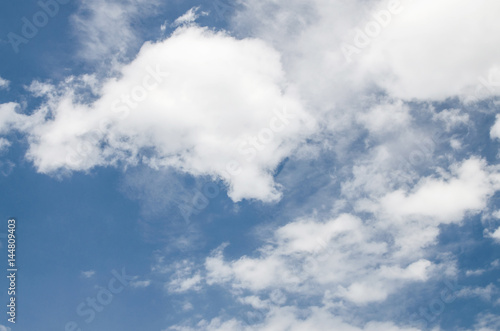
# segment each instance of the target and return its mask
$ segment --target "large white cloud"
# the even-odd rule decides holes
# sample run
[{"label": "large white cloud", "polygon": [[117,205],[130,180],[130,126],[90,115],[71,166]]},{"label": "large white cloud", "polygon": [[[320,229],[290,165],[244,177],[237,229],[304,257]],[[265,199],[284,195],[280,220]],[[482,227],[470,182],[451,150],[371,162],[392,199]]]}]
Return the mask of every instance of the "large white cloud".
[{"label": "large white cloud", "polygon": [[[487,81],[489,76],[496,71],[499,64],[500,50],[494,46],[500,29],[500,23],[495,15],[500,9],[500,4],[493,0],[483,0],[472,2],[465,0],[456,1],[448,0],[437,3],[430,0],[423,1],[402,1],[401,13],[393,17],[360,60],[362,69],[374,74],[375,83],[386,89],[393,96],[408,99],[430,99],[443,100],[449,97],[460,96],[467,99],[474,98],[479,99],[490,94],[487,89],[496,89],[493,93],[499,95],[500,91],[496,86],[482,86],[481,78]],[[484,89],[483,93],[477,93],[477,89]]]},{"label": "large white cloud", "polygon": [[301,91],[317,105],[331,108],[346,98],[350,99],[360,91],[371,92],[376,85],[392,97],[407,99],[424,99],[441,100],[457,96],[473,101],[500,94],[500,76],[498,72],[500,52],[496,46],[496,37],[500,31],[500,24],[495,14],[500,10],[500,4],[494,0],[481,0],[476,2],[447,0],[436,3],[431,0],[418,1],[404,0],[370,1],[336,1],[316,0],[305,3],[300,1],[276,1],[258,0],[251,3],[235,17],[234,24],[243,31],[251,30],[253,34],[271,42],[286,55],[286,69],[295,80],[301,83]]},{"label": "large white cloud", "polygon": [[[121,69],[119,78],[111,78],[103,83],[97,101],[86,103],[75,101],[77,96],[71,88],[61,96],[55,97],[35,114],[38,122],[28,131],[30,146],[28,155],[40,172],[51,173],[61,170],[87,170],[99,165],[132,164],[143,162],[154,168],[170,166],[193,175],[205,175],[224,179],[229,186],[229,194],[235,202],[248,197],[272,202],[281,196],[273,181],[272,172],[285,157],[307,136],[308,128],[305,124],[313,122],[289,85],[281,68],[280,55],[263,42],[255,39],[238,40],[223,33],[193,26],[180,28],[169,38],[160,42],[145,44],[134,61]],[[35,117],[25,117],[26,121],[35,122]],[[39,120],[42,115],[48,114],[45,120]]]}]

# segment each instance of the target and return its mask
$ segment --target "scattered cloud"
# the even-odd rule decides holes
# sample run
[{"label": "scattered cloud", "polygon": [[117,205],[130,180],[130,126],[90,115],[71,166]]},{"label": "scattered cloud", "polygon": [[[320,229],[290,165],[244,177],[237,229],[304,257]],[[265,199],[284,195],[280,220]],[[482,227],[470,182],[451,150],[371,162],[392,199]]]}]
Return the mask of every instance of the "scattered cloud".
[{"label": "scattered cloud", "polygon": [[[200,7],[194,7],[189,10],[183,15],[178,18],[174,21],[173,26],[177,27],[178,26],[192,23],[196,21],[196,20],[200,15],[198,12]],[[202,11],[201,15],[205,16],[209,13],[203,12]]]}]

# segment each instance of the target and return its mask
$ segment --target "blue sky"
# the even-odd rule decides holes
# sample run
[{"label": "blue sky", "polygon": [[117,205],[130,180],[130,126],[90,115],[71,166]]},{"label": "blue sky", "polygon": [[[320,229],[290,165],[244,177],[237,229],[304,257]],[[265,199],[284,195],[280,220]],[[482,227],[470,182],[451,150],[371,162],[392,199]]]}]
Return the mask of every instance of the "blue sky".
[{"label": "blue sky", "polygon": [[[17,323],[9,323],[5,312],[0,320],[0,330],[173,331],[208,330],[463,331],[500,330],[500,172],[499,159],[500,122],[499,3],[494,0],[386,1],[294,0],[216,1],[102,0],[77,1],[43,0],[2,3],[0,26],[0,201],[2,267],[7,265],[7,219],[17,219]],[[3,303],[8,303],[8,279],[0,280]]]}]

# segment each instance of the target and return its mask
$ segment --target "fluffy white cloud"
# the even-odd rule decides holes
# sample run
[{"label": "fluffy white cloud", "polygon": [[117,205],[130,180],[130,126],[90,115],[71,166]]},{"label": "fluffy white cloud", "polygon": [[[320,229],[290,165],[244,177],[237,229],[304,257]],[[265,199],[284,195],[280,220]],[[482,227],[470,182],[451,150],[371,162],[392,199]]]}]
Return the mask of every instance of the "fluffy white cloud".
[{"label": "fluffy white cloud", "polygon": [[405,283],[426,280],[432,268],[430,262],[423,259],[406,262],[402,260],[397,261],[391,257],[392,252],[387,242],[378,238],[372,226],[364,224],[360,219],[351,215],[344,214],[334,219],[323,222],[307,219],[295,221],[277,229],[274,233],[273,244],[260,247],[258,257],[249,257],[245,256],[233,261],[224,261],[221,249],[215,251],[213,255],[206,259],[207,284],[228,284],[233,290],[246,289],[258,292],[265,290],[282,289],[289,292],[305,295],[323,295],[326,288],[332,298],[342,298],[360,305],[383,300]]},{"label": "fluffy white cloud", "polygon": [[[53,97],[49,103],[32,117],[24,118],[28,123],[37,121],[37,125],[28,131],[30,144],[28,155],[41,173],[51,173],[60,170],[87,170],[99,165],[136,164],[142,161],[153,168],[172,167],[187,173],[221,178],[228,184],[230,197],[236,202],[247,197],[267,201],[279,200],[280,194],[271,174],[278,165],[309,134],[305,123],[312,121],[287,83],[281,67],[279,54],[261,41],[253,39],[237,40],[221,32],[217,33],[194,26],[178,29],[171,37],[161,42],[145,44],[133,62],[121,68],[121,77],[107,80],[100,91],[100,98],[90,104],[78,102],[72,89],[58,97]],[[8,115],[12,122],[17,120],[11,110]]]},{"label": "fluffy white cloud", "polygon": [[[476,158],[472,158],[459,163],[452,165],[449,172],[438,170],[438,176],[430,176],[421,178],[416,184],[409,187],[392,190],[386,185],[384,190],[359,192],[359,197],[355,204],[358,211],[372,212],[379,220],[376,224],[377,228],[383,231],[390,231],[398,248],[396,255],[401,257],[416,255],[423,249],[436,243],[440,224],[459,223],[463,221],[466,216],[479,213],[486,207],[491,196],[500,189],[500,176],[496,168],[487,165],[485,161]],[[370,194],[370,199],[362,197],[364,193]]]},{"label": "fluffy white cloud", "polygon": [[461,164],[453,167],[451,176],[443,179],[428,178],[422,179],[418,185],[409,193],[399,190],[386,195],[381,200],[382,207],[387,214],[395,218],[402,218],[416,216],[434,219],[444,223],[461,221],[466,211],[480,211],[486,207],[487,199],[492,196],[494,192],[500,188],[500,177],[498,173],[487,168],[486,163],[478,159],[468,159]]},{"label": "fluffy white cloud", "polygon": [[[500,187],[500,178],[496,167],[487,166],[484,160],[472,158],[451,166],[449,172],[440,169],[438,176],[430,176],[423,178],[407,191],[399,190],[384,193],[372,191],[371,195],[378,198],[373,201],[374,209],[368,210],[373,216],[360,218],[349,214],[343,214],[324,221],[313,218],[304,218],[295,220],[274,230],[272,236],[253,254],[230,260],[225,259],[223,254],[224,244],[205,260],[206,284],[227,286],[236,297],[246,292],[255,294],[239,300],[257,309],[270,309],[265,319],[266,323],[272,320],[273,304],[268,300],[264,300],[260,297],[278,289],[291,296],[299,294],[302,299],[323,298],[323,303],[335,307],[349,303],[360,308],[373,303],[386,302],[390,295],[414,282],[424,282],[440,275],[454,276],[456,272],[453,261],[431,262],[426,258],[432,251],[428,247],[436,244],[440,225],[452,222],[462,222],[468,213],[476,213],[485,207],[489,199]],[[216,319],[209,322],[202,322],[199,329],[204,330],[225,326],[230,330],[261,329],[268,324],[256,324],[251,326],[241,326],[237,320]],[[460,293],[461,298],[474,293],[486,297],[494,292],[491,286],[484,289],[466,289]],[[282,323],[270,326],[280,331]],[[303,322],[294,320],[292,324],[284,326],[299,325]],[[286,300],[277,306],[284,309]]]},{"label": "fluffy white cloud", "polygon": [[500,227],[496,229],[493,233],[492,233],[488,235],[496,241],[500,243]]},{"label": "fluffy white cloud", "polygon": [[377,105],[366,113],[362,113],[357,116],[357,120],[371,133],[375,135],[394,135],[395,132],[407,128],[412,119],[411,115],[409,113],[409,107],[405,105],[400,101],[393,103],[384,103]]},{"label": "fluffy white cloud", "polygon": [[[436,99],[443,100],[448,97],[459,96],[467,97],[481,85],[480,77],[486,76],[499,65],[500,50],[494,48],[496,36],[500,31],[500,24],[493,13],[500,11],[500,4],[494,0],[482,0],[472,3],[466,0],[455,1],[451,0],[441,1],[438,5],[430,0],[422,1],[402,1],[402,9],[383,30],[370,46],[366,53],[361,56],[360,64],[363,69],[376,75],[376,83],[387,90],[392,96],[408,99]],[[426,24],[420,24],[424,19]]]},{"label": "fluffy white cloud", "polygon": [[[280,187],[274,183],[273,170],[313,132],[309,112],[322,120],[321,142],[333,151],[344,176],[338,196],[353,205],[352,215],[333,212],[330,217],[300,218],[280,226],[254,254],[226,260],[221,247],[205,260],[204,271],[196,270],[191,263],[183,262],[173,267],[166,289],[174,294],[200,290],[203,284],[227,286],[242,304],[268,310],[263,321],[250,326],[237,319],[216,318],[198,323],[197,330],[344,330],[349,331],[408,330],[390,323],[346,321],[324,307],[291,307],[285,298],[279,303],[259,297],[277,291],[331,304],[363,307],[382,302],[408,284],[425,281],[448,266],[430,262],[434,256],[424,249],[436,243],[440,225],[462,222],[467,215],[480,212],[500,186],[498,171],[476,157],[458,163],[452,155],[441,155],[434,160],[437,145],[417,123],[412,106],[449,131],[472,121],[466,111],[451,108],[435,113],[427,103],[410,103],[406,101],[439,100],[455,97],[472,102],[498,94],[497,66],[500,53],[494,38],[500,33],[500,24],[495,14],[500,8],[498,1],[487,0],[408,1],[272,0],[254,0],[236,14],[234,24],[240,35],[256,37],[240,39],[187,24],[164,41],[145,43],[133,62],[120,68],[116,78],[107,79],[100,85],[88,78],[88,84],[98,97],[96,101],[81,100],[71,81],[60,96],[49,85],[32,84],[32,92],[51,95],[48,102],[32,116],[20,115],[13,104],[0,106],[0,134],[16,129],[27,133],[30,146],[28,156],[42,173],[55,173],[62,170],[85,171],[97,166],[146,164],[155,169],[171,167],[180,172],[223,179],[229,187],[229,195],[235,202],[245,198],[275,201],[280,198]],[[92,47],[82,55],[90,59],[125,53],[138,38],[128,25],[144,1],[127,1],[124,6],[94,0],[81,7],[92,14],[75,16],[76,27],[88,36],[82,43]],[[425,161],[396,171],[396,157],[412,159],[415,142]],[[180,24],[193,22],[197,13],[193,9],[176,22]],[[349,62],[345,57],[345,43],[357,48]],[[491,138],[500,138],[500,118],[491,130]],[[360,153],[351,146],[365,133]],[[438,161],[451,166],[449,171],[436,169]],[[378,26],[381,30],[370,37],[366,29]],[[462,147],[460,140],[447,142],[456,150]],[[191,331],[191,327],[177,326],[171,329]],[[405,171],[406,178],[396,177]]]},{"label": "fluffy white cloud", "polygon": [[175,264],[164,266],[162,265],[162,261],[161,259],[153,269],[158,272],[163,273],[170,273],[169,280],[165,285],[165,289],[172,293],[180,293],[185,292],[189,290],[194,291],[201,289],[201,283],[202,279],[201,275],[199,271],[194,270],[194,263],[186,260],[174,263]]},{"label": "fluffy white cloud", "polygon": [[[305,3],[301,1],[279,1],[257,0],[251,3],[234,18],[234,25],[242,31],[250,30],[253,34],[271,42],[284,54],[285,68],[294,81],[301,86],[301,92],[320,110],[341,110],[344,102],[348,101],[352,108],[359,99],[359,93],[371,93],[375,85],[392,97],[409,100],[416,99],[443,100],[450,97],[460,97],[469,101],[475,101],[500,94],[498,73],[500,50],[494,46],[500,29],[500,24],[494,14],[500,9],[500,4],[494,0],[481,0],[477,2],[445,0],[437,4],[433,0],[415,1],[408,0],[370,1],[339,1],[316,0]],[[345,45],[350,45],[352,56],[345,57]]]},{"label": "fluffy white cloud", "polygon": [[18,113],[17,111],[20,108],[18,104],[14,103],[7,103],[5,104],[0,104],[0,134],[6,134],[12,130],[20,128],[25,118],[23,115]]}]

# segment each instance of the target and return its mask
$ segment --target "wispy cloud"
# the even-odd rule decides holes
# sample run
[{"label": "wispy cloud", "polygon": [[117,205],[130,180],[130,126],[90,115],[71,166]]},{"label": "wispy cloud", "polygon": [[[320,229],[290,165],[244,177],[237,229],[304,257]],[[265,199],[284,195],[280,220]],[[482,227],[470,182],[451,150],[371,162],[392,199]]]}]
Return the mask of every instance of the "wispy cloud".
[{"label": "wispy cloud", "polygon": [[81,274],[84,278],[92,278],[94,276],[96,272],[94,270],[91,270],[87,271],[82,271]]},{"label": "wispy cloud", "polygon": [[132,26],[139,19],[154,14],[154,9],[159,5],[159,1],[133,0],[115,1],[91,0],[89,1],[80,1],[78,12],[71,17],[72,23],[81,46],[77,55],[87,61],[93,62],[98,61],[122,61],[129,55],[129,51],[141,46],[140,32]]}]

